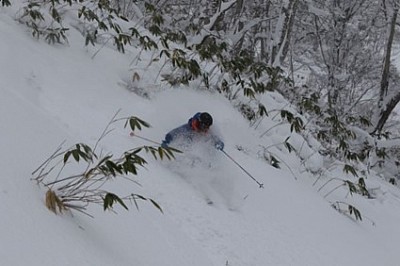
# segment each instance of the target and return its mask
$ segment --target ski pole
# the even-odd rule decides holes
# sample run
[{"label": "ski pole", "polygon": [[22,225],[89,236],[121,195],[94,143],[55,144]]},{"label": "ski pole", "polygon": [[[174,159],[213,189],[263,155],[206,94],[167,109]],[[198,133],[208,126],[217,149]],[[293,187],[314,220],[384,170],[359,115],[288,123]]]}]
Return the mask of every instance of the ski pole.
[{"label": "ski pole", "polygon": [[130,134],[130,136],[134,137],[132,136],[134,136],[140,139],[147,141],[156,145],[159,145],[160,147],[161,143],[155,141],[144,137],[140,136],[136,134],[132,131]]},{"label": "ski pole", "polygon": [[139,138],[140,139],[147,141],[154,144],[158,146],[161,146],[161,148],[168,149],[171,151],[167,153],[170,153],[172,150],[172,152],[181,153],[183,152],[178,149],[170,146],[169,146],[165,148],[166,147],[162,147],[162,143],[152,140],[148,138],[144,137],[138,135],[133,132],[132,133],[131,131],[130,136]]},{"label": "ski pole", "polygon": [[264,188],[264,187],[263,183],[261,183],[258,181],[245,169],[236,161],[227,153],[223,150],[219,150],[224,154],[233,162],[242,170],[253,180],[259,185],[259,188]]}]

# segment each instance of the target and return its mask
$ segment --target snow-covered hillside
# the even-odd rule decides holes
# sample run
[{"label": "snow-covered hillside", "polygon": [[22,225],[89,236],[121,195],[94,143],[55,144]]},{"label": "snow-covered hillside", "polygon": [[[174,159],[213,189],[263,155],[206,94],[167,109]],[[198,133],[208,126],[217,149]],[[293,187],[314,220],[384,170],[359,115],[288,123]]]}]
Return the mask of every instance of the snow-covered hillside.
[{"label": "snow-covered hillside", "polygon": [[[154,82],[158,72],[146,71],[145,66],[149,64],[143,60],[141,65],[132,65],[132,58],[138,51],[130,50],[124,55],[107,47],[85,47],[78,31],[71,26],[68,46],[49,46],[44,41],[33,39],[27,28],[13,20],[16,7],[0,8],[0,160],[1,164],[0,183],[0,265],[39,265],[44,266],[69,265],[214,266],[230,266],[299,265],[310,266],[399,265],[400,225],[400,191],[377,178],[369,177],[366,185],[375,192],[373,199],[365,199],[358,195],[345,195],[345,190],[337,190],[336,200],[351,201],[362,213],[364,220],[356,221],[332,208],[326,194],[338,184],[334,184],[321,191],[317,190],[330,178],[345,175],[341,171],[329,172],[313,187],[314,178],[303,171],[295,155],[276,149],[286,164],[279,170],[269,165],[258,156],[260,141],[273,145],[284,141],[291,134],[288,127],[274,127],[267,118],[255,131],[222,95],[186,88],[176,89]],[[131,204],[129,212],[115,205],[116,213],[104,212],[101,206],[90,206],[88,210],[94,219],[77,212],[56,215],[49,211],[44,204],[45,189],[35,184],[30,174],[66,139],[66,146],[81,142],[93,145],[118,109],[121,117],[135,115],[150,123],[152,127],[139,133],[159,142],[169,130],[186,122],[188,118],[198,111],[207,111],[214,116],[214,130],[224,139],[226,151],[265,186],[261,190],[242,170],[220,152],[207,150],[198,153],[202,162],[192,167],[185,163],[185,155],[179,156],[176,162],[156,161],[149,156],[146,169],[141,169],[136,179],[141,185],[117,180],[111,185],[116,193],[137,193],[155,200],[161,205],[164,214],[147,202],[141,202],[139,211]],[[117,155],[126,150],[149,143],[131,136],[122,121],[101,143],[101,149]],[[122,86],[130,78],[134,69],[141,69],[141,86],[152,89],[150,99],[139,96]],[[263,97],[271,109],[286,105],[280,95],[271,93]],[[309,167],[322,168],[323,164],[319,156],[311,156],[308,161]],[[210,197],[215,204],[207,204],[204,197]],[[269,129],[268,133],[260,140],[260,135]]]}]

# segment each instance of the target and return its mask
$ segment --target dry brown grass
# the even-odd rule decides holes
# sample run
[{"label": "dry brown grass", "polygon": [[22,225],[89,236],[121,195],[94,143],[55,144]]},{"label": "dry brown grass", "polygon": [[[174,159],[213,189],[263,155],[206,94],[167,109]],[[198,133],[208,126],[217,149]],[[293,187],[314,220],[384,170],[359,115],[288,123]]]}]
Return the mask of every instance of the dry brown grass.
[{"label": "dry brown grass", "polygon": [[55,213],[55,214],[62,213],[67,210],[67,208],[64,204],[59,198],[56,194],[55,192],[50,189],[46,192],[45,199],[46,207],[51,211]]}]

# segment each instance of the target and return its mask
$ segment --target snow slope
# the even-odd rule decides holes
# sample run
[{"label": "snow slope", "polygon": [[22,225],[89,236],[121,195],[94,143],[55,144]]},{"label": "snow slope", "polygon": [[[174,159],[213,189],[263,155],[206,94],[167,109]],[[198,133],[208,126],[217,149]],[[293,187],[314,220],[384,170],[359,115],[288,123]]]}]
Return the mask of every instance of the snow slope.
[{"label": "snow slope", "polygon": [[[399,265],[400,223],[400,191],[376,178],[367,179],[368,185],[375,189],[375,199],[365,199],[356,195],[345,198],[360,209],[365,218],[357,222],[335,211],[324,196],[329,190],[319,193],[313,183],[315,179],[300,171],[300,165],[292,155],[285,157],[295,176],[290,171],[275,169],[258,158],[256,154],[260,134],[272,126],[264,123],[257,132],[250,128],[245,119],[220,95],[188,89],[174,89],[156,83],[150,99],[140,97],[121,86],[132,75],[132,69],[144,67],[131,65],[135,49],[123,55],[105,46],[94,58],[97,47],[84,47],[78,32],[72,27],[69,32],[69,46],[52,46],[32,38],[26,28],[13,20],[16,7],[0,9],[0,146],[1,150],[0,197],[0,265],[134,265],[153,266],[157,265],[208,266],[319,265]],[[120,116],[136,115],[152,124],[151,128],[143,130],[142,135],[155,140],[161,140],[167,131],[183,123],[197,111],[207,111],[214,115],[215,129],[224,139],[226,152],[231,155],[264,184],[265,188],[261,189],[221,153],[207,150],[198,154],[204,162],[212,164],[211,169],[201,164],[193,168],[172,163],[154,161],[150,157],[147,169],[141,170],[137,179],[142,186],[121,182],[112,184],[117,193],[134,192],[154,199],[163,207],[164,215],[150,204],[142,203],[138,212],[132,205],[129,212],[116,206],[117,214],[103,211],[101,206],[89,207],[92,218],[79,213],[55,215],[47,210],[44,204],[44,189],[33,183],[31,174],[55,149],[65,139],[69,145],[79,142],[94,144],[108,122],[120,108]],[[101,144],[102,149],[115,154],[146,143],[139,139],[131,137],[121,123]],[[277,128],[270,131],[264,142],[283,141],[289,133],[287,129]],[[150,84],[157,73],[142,71],[142,83]],[[269,103],[279,105],[279,98],[268,98]],[[215,203],[208,206],[204,197],[210,197]],[[344,175],[340,172],[329,172],[329,176]],[[321,167],[321,162],[315,157],[314,164]],[[244,148],[245,152],[235,149],[236,144]],[[178,162],[185,162],[185,157],[179,157]]]}]

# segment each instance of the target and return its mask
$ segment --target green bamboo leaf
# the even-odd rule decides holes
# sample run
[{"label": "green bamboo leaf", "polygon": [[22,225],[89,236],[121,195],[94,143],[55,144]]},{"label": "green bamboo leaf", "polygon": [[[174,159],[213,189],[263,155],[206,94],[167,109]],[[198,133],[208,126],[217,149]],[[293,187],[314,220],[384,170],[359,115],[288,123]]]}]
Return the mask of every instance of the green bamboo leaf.
[{"label": "green bamboo leaf", "polygon": [[113,155],[110,155],[106,156],[102,159],[99,161],[97,165],[99,166],[103,164],[104,164],[104,162],[108,161],[112,156]]},{"label": "green bamboo leaf", "polygon": [[135,119],[131,117],[129,120],[129,124],[132,131],[135,131],[137,124]]},{"label": "green bamboo leaf", "polygon": [[133,163],[129,161],[127,161],[123,164],[123,168],[126,174],[131,173],[134,175],[137,175],[137,169]]},{"label": "green bamboo leaf", "polygon": [[136,198],[136,197],[142,200],[146,200],[145,201],[148,199],[143,196],[138,194],[132,194],[132,196]]},{"label": "green bamboo leaf", "polygon": [[151,125],[145,121],[140,119],[136,117],[137,121],[144,127],[149,128]]},{"label": "green bamboo leaf", "polygon": [[71,151],[74,158],[78,163],[80,159],[79,154],[79,150],[73,150]]},{"label": "green bamboo leaf", "polygon": [[358,176],[357,172],[353,166],[346,164],[343,169],[343,171],[347,173],[351,173],[353,176],[358,177]]},{"label": "green bamboo leaf", "polygon": [[116,173],[122,174],[122,172],[121,167],[113,162],[114,161],[109,160],[105,162],[105,164],[113,176],[116,176]]},{"label": "green bamboo leaf", "polygon": [[149,199],[152,204],[158,209],[159,209],[160,212],[163,213],[163,211],[159,204],[153,200],[151,199]]},{"label": "green bamboo leaf", "polygon": [[111,209],[113,206],[115,202],[119,203],[119,204],[127,210],[128,210],[127,206],[125,204],[122,199],[119,198],[116,194],[110,193],[108,192],[104,198],[103,199],[103,208],[104,210]]},{"label": "green bamboo leaf", "polygon": [[357,189],[355,185],[355,184],[348,180],[344,181],[347,186],[348,186],[350,194],[352,195],[353,193],[357,193]]},{"label": "green bamboo leaf", "polygon": [[119,15],[119,19],[120,18],[125,21],[128,22],[129,22],[129,19],[122,15]]},{"label": "green bamboo leaf", "polygon": [[265,106],[263,104],[259,104],[258,109],[259,107],[258,112],[260,116],[268,116],[268,113]]},{"label": "green bamboo leaf", "polygon": [[362,219],[361,213],[358,209],[351,205],[348,205],[348,209],[351,216],[354,212],[354,215],[357,221],[358,220],[362,221]]},{"label": "green bamboo leaf", "polygon": [[113,203],[112,195],[108,194],[106,194],[106,195],[103,199],[103,207],[104,211],[112,207]]},{"label": "green bamboo leaf", "polygon": [[122,199],[120,199],[117,195],[115,200],[123,207],[127,210],[129,210],[127,206],[125,204]]},{"label": "green bamboo leaf", "polygon": [[290,137],[287,137],[284,142],[285,147],[286,147],[290,154],[292,151],[295,151],[295,149],[288,141]]},{"label": "green bamboo leaf", "polygon": [[65,165],[68,160],[71,154],[71,151],[69,151],[65,153],[64,156],[64,163]]},{"label": "green bamboo leaf", "polygon": [[133,116],[128,119],[129,120],[129,124],[133,132],[137,127],[140,131],[143,127],[149,128],[150,126],[150,124],[145,121],[138,118],[138,117]]},{"label": "green bamboo leaf", "polygon": [[161,160],[163,160],[164,153],[162,148],[160,146],[158,149],[158,153]]},{"label": "green bamboo leaf", "polygon": [[3,0],[1,1],[2,3],[3,8],[5,6],[11,6],[11,2],[8,0]]},{"label": "green bamboo leaf", "polygon": [[366,184],[364,178],[359,178],[358,183],[360,187],[365,188],[366,188]]}]

